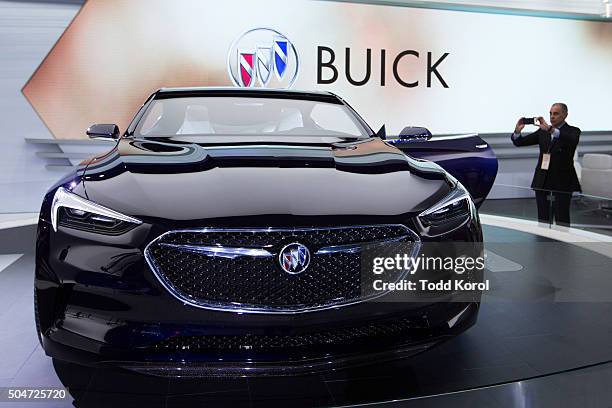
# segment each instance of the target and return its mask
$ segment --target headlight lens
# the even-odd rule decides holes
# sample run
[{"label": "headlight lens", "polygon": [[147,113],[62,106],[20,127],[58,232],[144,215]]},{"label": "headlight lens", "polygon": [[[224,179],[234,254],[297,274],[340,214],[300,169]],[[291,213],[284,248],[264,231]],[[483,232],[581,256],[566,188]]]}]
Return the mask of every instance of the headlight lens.
[{"label": "headlight lens", "polygon": [[85,199],[61,187],[57,189],[54,196],[51,211],[51,221],[54,231],[57,231],[58,225],[81,230],[111,235],[115,235],[123,233],[142,223],[140,220],[120,213]]},{"label": "headlight lens", "polygon": [[419,214],[416,218],[416,222],[422,235],[432,237],[441,235],[452,231],[460,227],[469,221],[472,217],[475,211],[475,207],[469,194],[459,182],[456,182],[455,188],[442,200],[430,208]]}]

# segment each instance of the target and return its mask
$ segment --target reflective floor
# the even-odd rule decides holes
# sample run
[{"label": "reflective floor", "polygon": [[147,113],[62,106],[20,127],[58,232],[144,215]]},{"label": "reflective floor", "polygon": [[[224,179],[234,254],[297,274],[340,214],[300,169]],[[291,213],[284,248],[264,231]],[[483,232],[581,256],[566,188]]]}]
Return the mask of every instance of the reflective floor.
[{"label": "reflective floor", "polygon": [[229,406],[315,406],[344,405],[399,400],[396,404],[404,406],[545,406],[612,406],[612,366],[600,363],[612,361],[612,264],[611,259],[583,248],[497,227],[485,227],[488,254],[486,276],[491,282],[491,292],[484,297],[477,324],[465,333],[414,357],[389,363],[301,377],[273,378],[241,378],[163,379],[123,372],[55,364],[41,350],[34,330],[32,296],[34,226],[0,230],[0,387],[69,387],[69,399],[49,403],[26,403],[0,402],[0,406],[150,407]]}]

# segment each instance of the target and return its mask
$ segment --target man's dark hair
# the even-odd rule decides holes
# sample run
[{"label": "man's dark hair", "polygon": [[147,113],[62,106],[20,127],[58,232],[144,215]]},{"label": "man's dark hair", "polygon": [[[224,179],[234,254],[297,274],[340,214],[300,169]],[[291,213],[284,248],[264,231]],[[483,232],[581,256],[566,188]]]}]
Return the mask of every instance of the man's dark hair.
[{"label": "man's dark hair", "polygon": [[568,108],[566,104],[564,103],[557,102],[552,105],[558,105],[562,109],[563,113],[567,114],[568,112]]}]

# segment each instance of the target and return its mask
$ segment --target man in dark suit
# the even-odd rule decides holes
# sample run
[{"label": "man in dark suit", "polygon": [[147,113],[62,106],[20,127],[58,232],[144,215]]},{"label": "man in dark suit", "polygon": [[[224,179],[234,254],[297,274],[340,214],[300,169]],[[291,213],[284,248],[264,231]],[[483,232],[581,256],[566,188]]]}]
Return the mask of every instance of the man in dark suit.
[{"label": "man in dark suit", "polygon": [[521,132],[525,125],[522,117],[518,121],[511,139],[516,147],[535,145],[539,145],[539,157],[531,186],[535,191],[538,210],[538,220],[546,223],[551,222],[553,215],[558,224],[569,226],[570,222],[570,213],[569,209],[572,192],[581,190],[573,162],[573,158],[579,141],[581,130],[564,122],[569,112],[565,103],[554,103],[550,110],[550,126],[543,117],[538,117],[539,129],[535,132],[522,137]]}]

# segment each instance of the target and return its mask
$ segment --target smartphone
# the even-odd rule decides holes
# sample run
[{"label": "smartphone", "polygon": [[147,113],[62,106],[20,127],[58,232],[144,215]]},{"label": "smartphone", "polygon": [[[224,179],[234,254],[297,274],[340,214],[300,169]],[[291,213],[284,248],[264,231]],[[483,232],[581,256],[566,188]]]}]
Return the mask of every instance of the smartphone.
[{"label": "smartphone", "polygon": [[523,117],[522,120],[522,124],[529,125],[537,125],[537,118],[533,117]]}]

